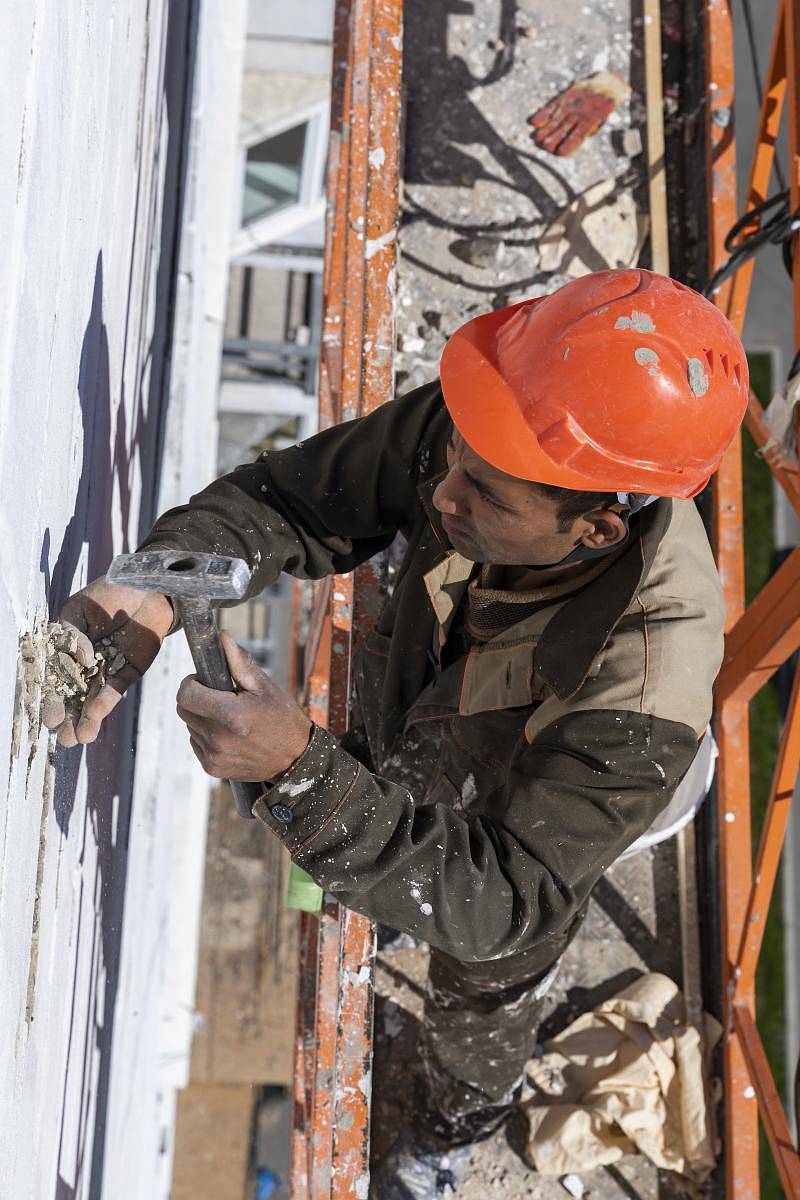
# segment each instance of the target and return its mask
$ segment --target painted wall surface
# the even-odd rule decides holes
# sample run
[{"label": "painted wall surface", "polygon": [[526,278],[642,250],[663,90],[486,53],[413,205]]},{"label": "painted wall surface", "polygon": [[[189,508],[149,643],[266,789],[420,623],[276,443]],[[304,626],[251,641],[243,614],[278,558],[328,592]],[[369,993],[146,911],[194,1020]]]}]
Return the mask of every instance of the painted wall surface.
[{"label": "painted wall surface", "polygon": [[[70,594],[104,572],[114,554],[135,549],[158,512],[202,487],[214,476],[216,385],[231,216],[244,5],[204,0],[39,3],[3,6],[1,21],[0,227],[5,232],[0,267],[0,1049],[0,1195],[22,1200],[167,1196],[175,1087],[184,1082],[191,1022],[208,781],[194,758],[173,704],[177,685],[193,669],[183,637],[170,638],[144,681],[117,706],[95,743],[72,750],[57,746],[39,722],[40,634]],[[20,641],[27,634],[34,652],[26,677],[20,669]]]}]

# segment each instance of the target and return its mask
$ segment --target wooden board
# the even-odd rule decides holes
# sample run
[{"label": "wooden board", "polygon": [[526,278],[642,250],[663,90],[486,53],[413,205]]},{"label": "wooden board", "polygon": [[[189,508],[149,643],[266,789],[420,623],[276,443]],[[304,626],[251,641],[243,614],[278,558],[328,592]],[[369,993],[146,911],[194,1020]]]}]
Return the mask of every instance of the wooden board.
[{"label": "wooden board", "polygon": [[178,1094],[171,1200],[241,1200],[247,1193],[249,1155],[253,1109],[259,1090],[250,1086],[215,1086],[192,1084]]},{"label": "wooden board", "polygon": [[297,913],[283,909],[289,858],[273,835],[257,823],[242,821],[236,813],[227,783],[213,789],[210,807],[196,993],[197,1028],[193,1041],[190,1074],[191,1083],[224,1084],[291,1084],[296,990]]}]

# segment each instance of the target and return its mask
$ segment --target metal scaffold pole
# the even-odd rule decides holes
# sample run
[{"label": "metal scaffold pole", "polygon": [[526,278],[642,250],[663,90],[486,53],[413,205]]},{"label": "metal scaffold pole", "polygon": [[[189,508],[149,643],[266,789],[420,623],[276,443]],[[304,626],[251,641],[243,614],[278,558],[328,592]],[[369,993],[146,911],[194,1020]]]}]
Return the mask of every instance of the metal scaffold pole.
[{"label": "metal scaffold pole", "polygon": [[[341,0],[335,11],[330,147],[323,284],[323,325],[320,370],[320,427],[368,413],[392,396],[395,340],[394,291],[398,213],[402,23],[402,0]],[[303,914],[301,925],[301,965],[295,1063],[294,1106],[290,1184],[292,1200],[366,1200],[368,1190],[375,934],[372,922],[326,896],[320,915]],[[338,735],[346,732],[350,722],[352,652],[369,627],[382,586],[379,570],[370,563],[317,586],[306,654],[306,689],[310,715]]]},{"label": "metal scaffold pole", "polygon": [[[800,646],[800,549],[795,549],[754,600],[745,608],[741,437],[736,439],[716,476],[714,498],[715,550],[729,608],[725,658],[716,686],[717,735],[720,753],[718,775],[723,971],[726,1196],[730,1198],[759,1196],[757,1119],[759,1114],[787,1197],[800,1197],[800,1160],[758,1031],[755,1016],[755,974],[769,908],[774,891],[791,800],[800,764],[800,709],[797,680],[784,724],[769,802],[753,867],[752,860],[750,806],[749,701]],[[737,219],[733,114],[733,38],[731,6],[722,0],[707,0],[705,5],[708,114],[707,128],[710,272],[725,264],[731,246],[725,242]],[[797,0],[782,0],[777,15],[739,239],[758,233],[762,217],[757,211],[746,221],[746,216],[766,201],[775,161],[775,146],[786,99],[790,163],[789,208],[796,214],[800,205],[800,104],[797,91],[797,66],[800,53],[800,5]],[[780,456],[768,444],[770,437],[759,402],[752,393],[745,423],[793,509],[800,513],[800,478],[796,459]],[[741,334],[754,265],[751,257],[724,281],[712,297]],[[800,259],[797,230],[792,231],[794,339],[800,347]]]}]

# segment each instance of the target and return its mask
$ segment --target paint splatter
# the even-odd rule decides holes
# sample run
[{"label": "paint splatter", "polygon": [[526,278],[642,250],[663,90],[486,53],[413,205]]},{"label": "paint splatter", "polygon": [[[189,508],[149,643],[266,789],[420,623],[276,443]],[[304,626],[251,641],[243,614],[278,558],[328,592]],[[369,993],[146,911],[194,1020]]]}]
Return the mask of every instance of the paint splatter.
[{"label": "paint splatter", "polygon": [[656,327],[650,316],[636,310],[632,310],[630,317],[622,316],[617,319],[614,326],[615,329],[630,329],[640,333],[647,333],[654,332]]},{"label": "paint splatter", "polygon": [[660,360],[658,354],[652,349],[648,347],[640,347],[635,349],[634,356],[636,361],[639,365],[646,366],[658,366]]},{"label": "paint splatter", "polygon": [[689,385],[695,396],[700,397],[704,396],[708,389],[708,377],[701,361],[696,358],[689,358],[687,366],[687,372]]}]

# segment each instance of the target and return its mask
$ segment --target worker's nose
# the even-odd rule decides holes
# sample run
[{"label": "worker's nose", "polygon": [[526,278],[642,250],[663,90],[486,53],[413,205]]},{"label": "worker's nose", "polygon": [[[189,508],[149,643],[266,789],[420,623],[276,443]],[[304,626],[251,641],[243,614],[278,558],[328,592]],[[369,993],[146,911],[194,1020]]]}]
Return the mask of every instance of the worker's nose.
[{"label": "worker's nose", "polygon": [[450,468],[447,474],[438,485],[432,496],[432,503],[439,512],[453,516],[465,515],[466,509],[459,479],[459,469],[457,465]]}]

